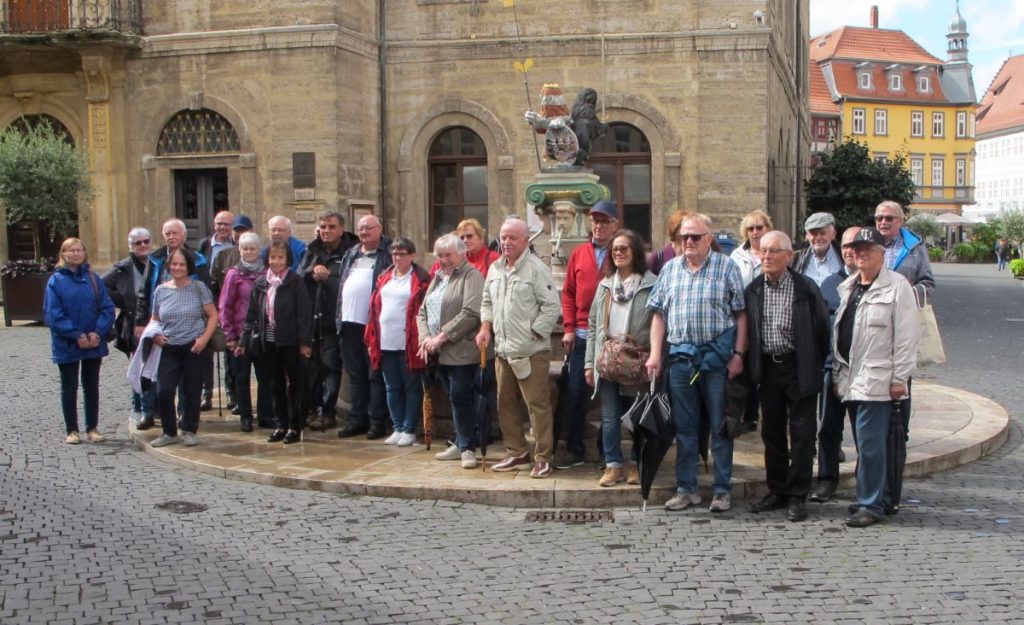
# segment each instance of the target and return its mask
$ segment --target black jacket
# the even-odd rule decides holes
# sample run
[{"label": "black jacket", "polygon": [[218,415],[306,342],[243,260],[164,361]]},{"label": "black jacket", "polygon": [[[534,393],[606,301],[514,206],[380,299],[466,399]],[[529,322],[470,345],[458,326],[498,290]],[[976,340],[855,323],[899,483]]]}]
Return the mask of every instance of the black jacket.
[{"label": "black jacket", "polygon": [[232,247],[219,253],[214,261],[218,259],[226,252],[235,251],[234,260],[222,271],[216,270],[213,262],[211,262],[212,240],[212,236],[201,239],[198,249],[199,253],[203,255],[210,264],[208,265],[209,277],[207,284],[213,294],[215,304],[219,302],[220,290],[228,269],[238,263],[237,246],[232,239]]},{"label": "black jacket", "polygon": [[[803,274],[806,268],[810,258],[813,254],[813,247],[806,241],[795,253],[790,265],[797,273]],[[842,251],[838,238],[832,241],[831,245],[841,265],[843,262]]]},{"label": "black jacket", "polygon": [[[115,347],[129,356],[134,351],[136,344],[134,334],[134,321],[138,295],[135,288],[133,260],[131,254],[112,266],[101,278],[104,283],[111,298],[118,311],[114,327],[116,332]],[[148,259],[144,267],[148,265]],[[145,276],[145,268],[142,275]]]},{"label": "black jacket", "polygon": [[[335,305],[335,314],[336,328],[340,330],[341,322],[339,311],[341,300],[341,289],[355,261],[360,254],[361,246],[357,244],[352,246],[344,255],[340,263],[339,272],[340,278],[338,286],[338,294]],[[386,269],[392,265],[391,252],[391,239],[386,236],[382,236],[375,259],[375,264],[373,269],[372,288],[376,289],[379,277]]]},{"label": "black jacket", "polygon": [[[823,369],[830,347],[830,332],[828,312],[820,291],[813,281],[792,269],[787,268],[794,282],[793,315],[794,344],[799,388],[802,397],[816,394],[821,391],[823,380]],[[765,275],[756,276],[745,291],[745,297],[748,325],[748,348],[744,363],[744,370],[753,386],[759,385],[762,375],[761,328],[763,317]]]},{"label": "black jacket", "polygon": [[[274,302],[274,310],[276,323],[275,334],[275,344],[279,346],[312,346],[312,308],[307,291],[298,275],[289,271],[278,289]],[[261,353],[267,324],[266,302],[270,285],[264,274],[257,279],[252,288],[241,343],[247,350],[256,354]],[[252,344],[255,339],[261,344],[254,349]]]},{"label": "black jacket", "polygon": [[[329,251],[319,238],[311,242],[308,246],[297,273],[302,277],[307,287],[310,299],[314,304],[314,309],[319,303],[319,309],[314,311],[314,316],[319,322],[314,328],[314,332],[319,332],[319,336],[335,333],[335,320],[341,272],[341,262],[346,252],[358,243],[358,237],[349,232],[343,232],[339,246],[333,251]],[[324,265],[330,273],[330,278],[322,283],[313,279],[313,268],[318,265]]]}]

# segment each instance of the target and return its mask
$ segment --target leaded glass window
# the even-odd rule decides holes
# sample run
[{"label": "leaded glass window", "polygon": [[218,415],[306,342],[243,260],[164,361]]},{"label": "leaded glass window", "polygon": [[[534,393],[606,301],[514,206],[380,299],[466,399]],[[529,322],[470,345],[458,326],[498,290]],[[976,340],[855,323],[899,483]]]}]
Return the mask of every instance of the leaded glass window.
[{"label": "leaded glass window", "polygon": [[198,110],[183,110],[176,114],[162,130],[157,147],[157,156],[173,155],[195,155],[240,152],[238,135],[228,120],[218,113],[209,109]]}]

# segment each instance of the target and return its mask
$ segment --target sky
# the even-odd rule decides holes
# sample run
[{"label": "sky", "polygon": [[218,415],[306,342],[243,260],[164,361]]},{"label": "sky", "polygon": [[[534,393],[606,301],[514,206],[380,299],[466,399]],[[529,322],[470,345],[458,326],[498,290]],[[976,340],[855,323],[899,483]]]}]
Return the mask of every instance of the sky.
[{"label": "sky", "polygon": [[[811,33],[812,37],[846,26],[869,27],[870,6],[879,6],[879,28],[902,30],[930,53],[942,60],[946,59],[948,25],[956,10],[956,0],[811,0],[810,9]],[[960,0],[960,12],[966,22],[969,35],[967,42],[969,60],[973,66],[975,86],[979,102],[1007,56],[1024,53],[1024,0]]]}]

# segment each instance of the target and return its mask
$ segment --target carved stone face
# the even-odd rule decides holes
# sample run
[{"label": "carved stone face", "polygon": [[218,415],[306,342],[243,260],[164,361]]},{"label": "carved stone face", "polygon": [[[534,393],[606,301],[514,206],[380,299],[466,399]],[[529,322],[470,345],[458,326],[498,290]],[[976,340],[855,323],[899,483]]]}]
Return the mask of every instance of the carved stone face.
[{"label": "carved stone face", "polygon": [[554,206],[554,228],[556,233],[560,227],[564,236],[574,236],[576,233],[576,213],[574,205],[569,202],[556,202]]}]

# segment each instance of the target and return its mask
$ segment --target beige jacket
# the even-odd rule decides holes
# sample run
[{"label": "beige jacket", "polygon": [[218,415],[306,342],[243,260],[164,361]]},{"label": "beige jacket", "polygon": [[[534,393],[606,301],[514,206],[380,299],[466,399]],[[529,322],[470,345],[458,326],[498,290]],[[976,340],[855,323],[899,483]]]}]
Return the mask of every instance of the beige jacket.
[{"label": "beige jacket", "polygon": [[507,266],[504,257],[498,259],[489,268],[481,304],[481,321],[492,323],[496,355],[504,359],[531,357],[541,352],[550,350],[550,336],[557,322],[560,312],[560,302],[552,281],[551,270],[535,255],[526,250],[511,268]]},{"label": "beige jacket", "polygon": [[863,296],[856,310],[849,363],[843,359],[838,350],[839,323],[846,309],[851,290],[859,279],[859,273],[850,276],[837,288],[842,302],[836,313],[833,335],[833,369],[837,390],[844,401],[890,401],[889,386],[896,384],[905,385],[912,374],[916,363],[918,332],[918,318],[916,302],[912,287],[902,275],[883,268],[868,291]]},{"label": "beige jacket", "polygon": [[[479,363],[479,353],[474,340],[480,325],[480,305],[484,281],[480,273],[464,259],[453,271],[441,299],[441,331],[450,339],[438,351],[438,361],[440,365],[453,366]],[[421,343],[432,336],[429,332],[427,321],[427,307],[424,302],[417,315],[418,335]],[[425,300],[436,290],[439,282],[436,275],[431,281]]]}]

